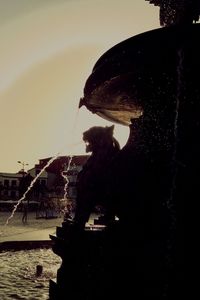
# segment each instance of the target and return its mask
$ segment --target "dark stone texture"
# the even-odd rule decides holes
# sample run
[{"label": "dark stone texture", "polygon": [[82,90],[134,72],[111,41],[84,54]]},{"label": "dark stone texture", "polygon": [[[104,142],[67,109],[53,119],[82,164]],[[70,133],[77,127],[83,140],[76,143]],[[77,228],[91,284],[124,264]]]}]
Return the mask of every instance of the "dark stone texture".
[{"label": "dark stone texture", "polygon": [[[57,295],[62,291],[75,299],[129,298],[142,299],[182,298],[184,294],[184,239],[185,203],[192,205],[199,195],[198,181],[200,166],[199,120],[200,110],[200,78],[196,75],[200,67],[199,51],[200,47],[197,43],[200,31],[200,23],[186,26],[175,26],[154,30],[131,38],[111,48],[99,59],[85,85],[84,96],[80,103],[94,113],[130,127],[130,135],[126,145],[119,151],[107,170],[104,190],[109,191],[106,198],[114,215],[118,215],[119,221],[110,223],[103,231],[89,231],[66,225],[65,229],[58,230],[54,249],[63,259],[63,264],[58,272]],[[66,299],[54,297],[52,292],[50,299]]]}]

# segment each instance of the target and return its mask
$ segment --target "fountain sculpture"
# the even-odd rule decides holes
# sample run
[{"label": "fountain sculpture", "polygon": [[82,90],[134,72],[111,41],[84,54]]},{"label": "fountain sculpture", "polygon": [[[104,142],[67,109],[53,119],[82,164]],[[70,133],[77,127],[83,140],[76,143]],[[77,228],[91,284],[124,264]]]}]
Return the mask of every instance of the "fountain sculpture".
[{"label": "fountain sculpture", "polygon": [[[70,231],[69,227],[57,228],[54,251],[63,258],[63,264],[58,272],[57,284],[51,283],[50,299],[62,299],[61,290],[77,299],[104,299],[117,297],[141,299],[148,297],[154,299],[180,297],[184,294],[183,285],[184,228],[184,205],[199,195],[198,182],[200,144],[198,138],[200,127],[199,117],[200,109],[200,83],[197,75],[200,65],[198,37],[200,33],[200,24],[192,24],[198,20],[200,13],[200,1],[186,1],[152,0],[149,2],[160,6],[160,20],[163,27],[131,37],[113,47],[100,57],[85,84],[84,96],[80,101],[80,106],[85,105],[91,112],[99,115],[108,120],[129,126],[130,134],[127,144],[120,151],[109,166],[108,184],[109,190],[109,201],[113,212],[119,219],[100,231]],[[74,258],[74,262],[70,264],[70,255]]]}]

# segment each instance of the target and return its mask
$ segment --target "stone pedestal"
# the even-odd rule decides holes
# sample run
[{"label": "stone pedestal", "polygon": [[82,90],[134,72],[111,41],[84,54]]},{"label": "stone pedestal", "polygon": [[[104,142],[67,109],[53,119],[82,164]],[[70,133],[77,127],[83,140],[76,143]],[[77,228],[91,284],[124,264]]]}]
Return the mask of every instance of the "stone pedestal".
[{"label": "stone pedestal", "polygon": [[87,227],[82,232],[72,226],[68,226],[64,222],[62,227],[57,227],[56,236],[50,236],[54,242],[53,251],[62,258],[62,263],[57,272],[57,277],[56,281],[50,280],[49,300],[68,299],[94,299],[92,296],[102,289],[102,279],[104,275],[104,254],[102,250],[102,245],[104,244],[105,234],[104,226],[91,226]]}]

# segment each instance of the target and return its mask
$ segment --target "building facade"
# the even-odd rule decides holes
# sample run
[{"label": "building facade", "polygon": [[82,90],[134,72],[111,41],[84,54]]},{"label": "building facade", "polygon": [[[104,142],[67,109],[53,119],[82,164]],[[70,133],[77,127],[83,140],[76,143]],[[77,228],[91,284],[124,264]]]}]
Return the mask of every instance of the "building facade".
[{"label": "building facade", "polygon": [[[67,197],[72,199],[76,198],[76,185],[77,175],[81,170],[83,166],[86,162],[89,156],[87,155],[75,155],[73,156],[60,156],[48,166],[45,170],[47,174],[46,184],[49,193],[53,193],[60,198]],[[38,164],[35,165],[35,170],[36,174],[40,172],[48,163],[51,158],[40,159]]]},{"label": "building facade", "polygon": [[7,173],[1,172],[0,175],[0,200],[15,200],[19,198],[19,187],[22,176],[23,178],[23,173]]},{"label": "building facade", "polygon": [[[24,196],[24,193],[26,193],[25,201],[28,200],[29,206],[34,203],[38,204],[34,207],[38,207],[39,213],[46,216],[48,211],[55,211],[58,206],[60,211],[65,207],[68,200],[75,204],[76,194],[76,182],[78,174],[89,157],[88,155],[77,155],[75,156],[60,156],[47,167],[46,167],[51,157],[49,158],[40,159],[38,164],[37,164],[31,169],[26,172],[22,171],[15,173],[0,173],[0,210],[9,207],[15,203]],[[34,182],[28,193],[26,192],[33,181]],[[37,176],[38,177],[35,181],[34,180]]]}]

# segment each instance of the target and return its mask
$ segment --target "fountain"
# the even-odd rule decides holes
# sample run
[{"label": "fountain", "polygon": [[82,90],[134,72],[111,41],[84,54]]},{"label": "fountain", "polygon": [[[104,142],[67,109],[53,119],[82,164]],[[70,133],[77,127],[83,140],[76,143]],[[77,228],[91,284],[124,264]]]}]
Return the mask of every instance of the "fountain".
[{"label": "fountain", "polygon": [[130,131],[128,142],[112,162],[108,174],[109,200],[114,214],[120,219],[107,226],[104,230],[92,231],[86,229],[82,231],[70,231],[68,227],[57,228],[57,237],[52,237],[55,241],[54,252],[63,258],[63,262],[57,276],[57,283],[50,282],[50,299],[64,299],[63,294],[76,299],[89,299],[115,297],[142,299],[148,296],[155,299],[178,297],[184,296],[183,273],[184,249],[184,205],[199,195],[198,185],[199,159],[200,147],[197,135],[200,130],[199,114],[200,110],[200,83],[197,75],[200,65],[198,38],[200,33],[200,24],[192,24],[199,19],[200,11],[199,1],[183,1],[153,0],[149,2],[160,6],[160,21],[164,27],[134,36],[114,46],[99,58],[85,84],[84,96],[80,101],[80,106],[85,105],[87,109],[112,122],[116,122],[129,127]]}]

